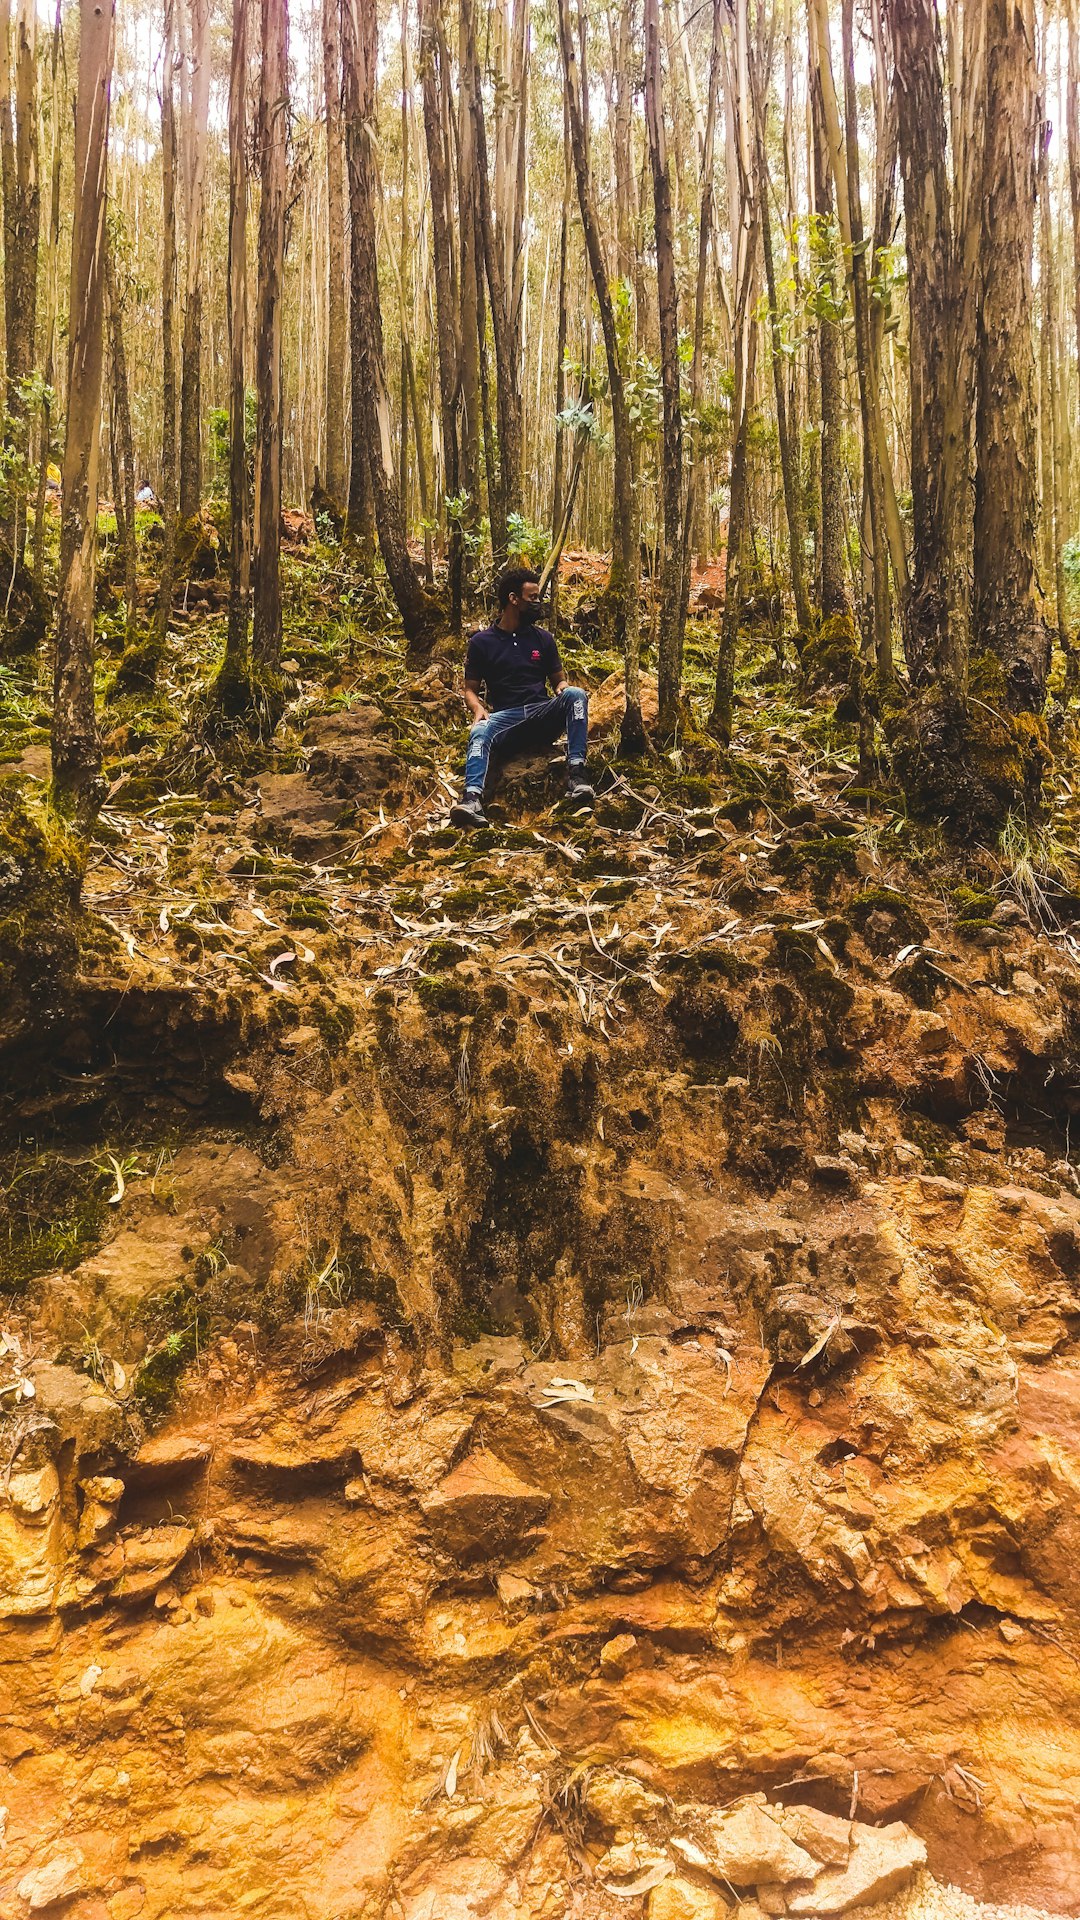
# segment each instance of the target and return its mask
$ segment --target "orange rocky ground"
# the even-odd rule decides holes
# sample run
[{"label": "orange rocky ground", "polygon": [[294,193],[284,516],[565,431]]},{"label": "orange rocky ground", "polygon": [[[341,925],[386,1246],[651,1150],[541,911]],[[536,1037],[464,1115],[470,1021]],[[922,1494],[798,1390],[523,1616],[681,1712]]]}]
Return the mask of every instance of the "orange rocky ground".
[{"label": "orange rocky ground", "polygon": [[624,1915],[670,1920],[873,1912],[914,1920],[975,1913],[972,1898],[1077,1912],[1080,1772],[1080,1200],[1069,1157],[1080,983],[1068,934],[1039,932],[1003,883],[977,919],[911,868],[901,839],[827,772],[726,808],[620,776],[591,824],[553,814],[540,768],[505,796],[510,823],[463,850],[414,781],[382,823],[341,738],[317,731],[302,765],[235,791],[231,808],[124,812],[120,789],[86,892],[118,940],[87,955],[43,1055],[9,1030],[11,1123],[99,1155],[106,1194],[95,1233],[9,1294],[2,1361],[0,1752],[4,1766],[0,1913],[80,1920],[452,1920]]}]

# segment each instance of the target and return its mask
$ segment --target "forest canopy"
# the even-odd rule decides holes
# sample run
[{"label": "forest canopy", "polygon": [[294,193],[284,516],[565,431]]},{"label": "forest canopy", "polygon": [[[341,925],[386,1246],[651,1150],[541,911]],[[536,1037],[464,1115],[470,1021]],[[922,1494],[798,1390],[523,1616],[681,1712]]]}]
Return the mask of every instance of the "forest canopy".
[{"label": "forest canopy", "polygon": [[[211,738],[272,732],[283,710],[281,550],[290,511],[342,554],[342,581],[380,580],[415,660],[452,650],[510,558],[541,568],[558,619],[559,560],[574,548],[606,556],[595,621],[625,667],[624,752],[668,752],[695,739],[731,745],[744,633],[763,624],[803,684],[837,684],[865,778],[898,777],[912,807],[983,838],[1039,808],[1057,726],[1076,682],[1080,292],[1080,26],[1072,0],[559,0],[130,0],[122,7],[3,0],[2,161],[6,379],[0,563],[7,573],[3,649],[52,677],[53,796],[89,819],[100,772],[101,648],[120,642],[114,686],[152,689],[192,582],[216,572],[228,597],[227,641],[192,718]],[[713,564],[711,696],[688,690],[683,662],[691,578]],[[656,720],[642,721],[641,672],[657,674]]]}]

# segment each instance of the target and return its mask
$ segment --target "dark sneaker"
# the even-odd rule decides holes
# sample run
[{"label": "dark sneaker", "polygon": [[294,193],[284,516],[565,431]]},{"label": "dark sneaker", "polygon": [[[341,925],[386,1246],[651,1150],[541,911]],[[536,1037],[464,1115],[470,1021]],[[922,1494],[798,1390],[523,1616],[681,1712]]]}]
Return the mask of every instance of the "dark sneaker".
[{"label": "dark sneaker", "polygon": [[592,807],[595,800],[595,792],[582,771],[572,771],[568,779],[566,798],[568,803],[577,807]]},{"label": "dark sneaker", "polygon": [[480,795],[467,793],[463,799],[451,807],[449,817],[452,824],[466,830],[476,830],[488,827],[489,822],[484,812]]}]

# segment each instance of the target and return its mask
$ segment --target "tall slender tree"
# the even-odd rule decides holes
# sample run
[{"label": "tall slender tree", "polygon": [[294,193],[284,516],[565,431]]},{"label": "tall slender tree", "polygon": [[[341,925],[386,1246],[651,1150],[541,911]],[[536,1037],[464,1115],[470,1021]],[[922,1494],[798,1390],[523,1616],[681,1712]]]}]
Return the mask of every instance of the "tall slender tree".
[{"label": "tall slender tree", "polygon": [[646,744],[641,715],[639,610],[640,547],[637,535],[638,521],[634,496],[631,424],[614,305],[596,207],[588,149],[588,90],[583,82],[570,14],[570,0],[558,0],[558,25],[580,216],[605,346],[614,449],[614,477],[612,560],[608,592],[613,612],[613,637],[624,653],[626,700],[621,736],[623,751],[640,752]]},{"label": "tall slender tree", "polygon": [[326,125],[327,211],[327,264],[324,483],[329,497],[341,508],[346,500],[345,377],[347,346],[347,312],[345,270],[344,155],[341,119],[340,0],[322,0],[323,85]]},{"label": "tall slender tree", "polygon": [[14,565],[21,565],[26,538],[30,420],[26,387],[35,364],[36,320],[40,211],[36,12],[33,0],[18,0],[13,50],[10,0],[0,0],[0,167],[3,189],[6,403],[14,473],[2,522]]},{"label": "tall slender tree", "polygon": [[664,542],[660,589],[658,668],[658,731],[662,740],[672,740],[676,734],[680,711],[685,613],[683,539],[683,433],[680,374],[678,301],[671,187],[664,116],[659,0],[645,0],[645,106],[654,196],[654,222],[657,268],[663,418],[662,441],[662,497]]},{"label": "tall slender tree", "polygon": [[994,240],[983,249],[982,296],[979,309],[976,434],[977,454],[974,518],[974,617],[980,643],[995,652],[1003,668],[1008,703],[1017,710],[1039,711],[1043,705],[1049,660],[1049,632],[1037,601],[1037,388],[1033,338],[1033,263],[1039,112],[1033,0],[987,0],[985,155],[982,186],[984,229]]},{"label": "tall slender tree", "polygon": [[202,363],[202,317],[207,141],[210,89],[210,0],[181,0],[180,20],[183,24],[186,57],[181,66],[182,119],[182,170],[185,235],[184,300],[181,357],[179,457],[179,514],[186,522],[198,514],[201,505]]},{"label": "tall slender tree", "polygon": [[233,0],[228,112],[229,160],[228,299],[229,392],[229,501],[230,515],[228,620],[225,652],[216,690],[218,706],[233,716],[248,710],[251,704],[250,669],[250,612],[252,504],[248,469],[245,366],[248,304],[247,271],[247,212],[248,208],[247,143],[250,0]]},{"label": "tall slender tree", "polygon": [[426,594],[410,558],[397,483],[386,378],[376,241],[376,175],[372,145],[377,57],[377,20],[375,0],[342,0],[341,30],[346,136],[354,265],[353,297],[360,300],[359,394],[354,390],[353,407],[360,405],[365,429],[365,450],[381,553],[411,651],[427,653],[441,630],[441,615],[435,602]]},{"label": "tall slender tree", "polygon": [[256,378],[256,424],[252,585],[252,656],[254,672],[268,721],[276,721],[280,706],[280,672],[282,617],[280,570],[283,408],[282,395],[282,312],[286,230],[288,113],[288,0],[261,0],[261,72],[257,135],[261,188],[255,328]]},{"label": "tall slender tree", "polygon": [[114,0],[81,0],[74,147],[74,201],[69,299],[68,409],[63,468],[60,555],[52,731],[52,786],[57,806],[85,821],[94,811],[101,753],[94,706],[94,612],[99,435],[104,338],[106,181],[114,27]]}]

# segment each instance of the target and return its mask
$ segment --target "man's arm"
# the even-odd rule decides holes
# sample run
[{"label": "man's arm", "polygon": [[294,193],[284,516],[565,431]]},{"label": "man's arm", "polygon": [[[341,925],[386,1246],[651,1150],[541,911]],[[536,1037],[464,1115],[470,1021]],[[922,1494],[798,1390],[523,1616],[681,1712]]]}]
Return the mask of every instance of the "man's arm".
[{"label": "man's arm", "polygon": [[545,648],[547,658],[546,663],[548,680],[554,695],[558,695],[563,686],[568,683],[556,642],[553,635],[547,633]]},{"label": "man's arm", "polygon": [[481,697],[481,680],[466,677],[464,684],[464,700],[470,715],[473,721],[480,721],[489,716]]}]

